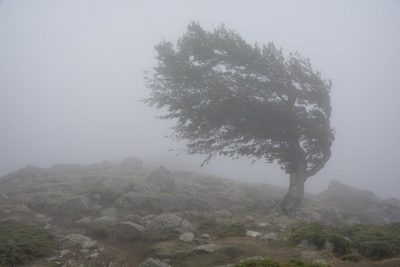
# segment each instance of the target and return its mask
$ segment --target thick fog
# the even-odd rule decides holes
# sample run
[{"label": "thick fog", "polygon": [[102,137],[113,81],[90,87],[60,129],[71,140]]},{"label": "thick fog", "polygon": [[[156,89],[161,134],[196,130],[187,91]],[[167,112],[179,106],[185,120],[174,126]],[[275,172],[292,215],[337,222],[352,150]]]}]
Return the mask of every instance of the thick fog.
[{"label": "thick fog", "polygon": [[155,45],[163,39],[176,42],[190,21],[197,21],[208,30],[222,23],[238,32],[250,43],[273,41],[286,52],[297,51],[311,59],[312,66],[333,82],[332,99],[333,114],[331,124],[337,130],[331,158],[324,169],[307,181],[306,190],[313,193],[323,190],[332,178],[347,184],[371,190],[381,197],[400,197],[399,167],[400,163],[400,1],[176,1],[157,1],[21,0],[2,0],[0,6],[0,176],[29,164],[46,167],[56,163],[88,163],[105,160],[119,160],[131,156],[140,156],[145,162],[158,162],[177,169],[184,168],[238,179],[282,185],[288,185],[288,177],[276,166],[260,161],[252,165],[245,159],[234,161],[228,158],[216,158],[207,167],[199,168],[204,156],[186,156],[183,144],[175,143],[165,137],[173,123],[156,119],[161,113],[139,102],[151,92],[145,85],[143,70],[150,70],[155,63]]}]

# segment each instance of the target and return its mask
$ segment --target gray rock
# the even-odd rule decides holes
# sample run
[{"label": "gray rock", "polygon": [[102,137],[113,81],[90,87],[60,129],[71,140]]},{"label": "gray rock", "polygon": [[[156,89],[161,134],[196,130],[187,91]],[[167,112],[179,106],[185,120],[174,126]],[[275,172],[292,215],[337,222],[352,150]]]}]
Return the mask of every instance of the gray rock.
[{"label": "gray rock", "polygon": [[66,237],[66,238],[75,244],[79,244],[83,249],[89,249],[93,248],[97,246],[97,242],[92,240],[90,237],[84,235],[78,234],[71,234],[67,236]]},{"label": "gray rock", "polygon": [[192,232],[187,232],[183,233],[181,236],[180,234],[179,240],[186,242],[192,242],[195,236],[194,235]]},{"label": "gray rock", "polygon": [[149,197],[145,194],[137,192],[127,192],[129,193],[124,193],[120,198],[116,200],[116,205],[123,208],[131,209],[135,209],[142,208],[148,206],[149,202]]},{"label": "gray rock", "polygon": [[185,232],[192,232],[194,229],[192,225],[186,220],[174,214],[166,213],[165,214],[161,214],[153,218],[149,224],[145,228],[145,232],[147,237],[154,239],[167,239],[172,237],[177,236]]},{"label": "gray rock", "polygon": [[89,217],[83,217],[77,221],[76,222],[77,225],[82,226],[86,226],[90,225],[91,222],[91,218]]},{"label": "gray rock", "polygon": [[304,249],[317,249],[317,246],[311,243],[307,240],[301,240],[299,244],[297,246]]},{"label": "gray rock", "polygon": [[274,233],[270,232],[272,233],[267,233],[259,237],[261,240],[268,241],[274,241],[278,239],[278,234],[276,233]]},{"label": "gray rock", "polygon": [[123,219],[126,221],[130,221],[140,225],[145,226],[146,224],[145,220],[141,217],[139,215],[131,214],[132,215],[128,215]]},{"label": "gray rock", "polygon": [[91,209],[88,198],[84,196],[75,196],[62,201],[57,207],[56,212],[60,215],[66,216],[69,217],[76,217],[88,212]]},{"label": "gray rock", "polygon": [[107,208],[102,211],[102,215],[108,217],[117,217],[117,209],[114,207],[111,207]]},{"label": "gray rock", "polygon": [[118,240],[127,241],[131,241],[141,239],[143,235],[144,229],[144,227],[138,224],[132,222],[126,221],[120,223],[116,226],[114,234],[116,239]]},{"label": "gray rock", "polygon": [[171,267],[170,265],[157,259],[149,258],[137,266],[140,267]]},{"label": "gray rock", "polygon": [[251,237],[257,237],[261,235],[261,233],[255,231],[249,230],[246,231],[246,236]]},{"label": "gray rock", "polygon": [[146,182],[158,191],[173,191],[175,188],[175,181],[173,177],[171,172],[167,169],[165,167],[161,166],[155,170],[147,177]]},{"label": "gray rock", "polygon": [[116,218],[112,217],[101,217],[92,221],[88,227],[86,234],[87,234],[96,238],[104,238],[109,236],[112,235],[115,230],[115,226],[117,225],[117,221]]},{"label": "gray rock", "polygon": [[193,251],[201,252],[212,253],[222,248],[223,247],[215,244],[204,244],[206,245],[201,245],[194,248]]}]

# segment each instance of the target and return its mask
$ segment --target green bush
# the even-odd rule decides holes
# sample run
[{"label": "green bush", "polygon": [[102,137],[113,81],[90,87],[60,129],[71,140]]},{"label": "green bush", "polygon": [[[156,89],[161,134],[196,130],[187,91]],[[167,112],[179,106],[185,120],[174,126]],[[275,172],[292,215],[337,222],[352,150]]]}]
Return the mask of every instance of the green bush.
[{"label": "green bush", "polygon": [[339,234],[335,233],[325,234],[326,241],[328,241],[332,243],[333,245],[333,252],[338,255],[342,255],[347,254],[351,252],[351,246],[349,241],[343,236]]},{"label": "green bush", "polygon": [[219,238],[233,237],[244,236],[246,235],[246,229],[244,225],[239,223],[233,223],[229,224],[225,224],[219,225],[217,230],[217,234]]},{"label": "green bush", "polygon": [[330,265],[323,265],[315,263],[308,263],[298,260],[292,260],[286,263],[281,263],[267,259],[253,259],[249,260],[243,261],[233,266],[236,267],[327,267]]},{"label": "green bush", "polygon": [[47,256],[52,252],[54,245],[53,237],[46,231],[42,229],[33,226],[17,224],[0,224],[0,266],[12,266],[21,265],[38,258]]},{"label": "green bush", "polygon": [[301,224],[294,228],[290,234],[289,238],[293,244],[299,244],[302,240],[306,240],[310,243],[314,245],[321,250],[328,241],[333,244],[333,252],[338,255],[348,254],[351,250],[350,242],[341,234],[334,228],[325,227],[319,224],[315,223],[311,223],[309,224]]},{"label": "green bush", "polygon": [[298,225],[292,229],[292,233],[290,234],[289,238],[293,244],[297,244],[304,240],[306,240],[317,247],[317,248],[322,249],[326,241],[325,234],[323,228],[320,224],[315,223],[311,223],[309,224],[302,224]]},{"label": "green bush", "polygon": [[396,251],[395,247],[391,244],[385,242],[379,241],[368,241],[360,243],[359,248],[358,248],[361,255],[371,259],[378,260],[392,257],[396,255]]}]

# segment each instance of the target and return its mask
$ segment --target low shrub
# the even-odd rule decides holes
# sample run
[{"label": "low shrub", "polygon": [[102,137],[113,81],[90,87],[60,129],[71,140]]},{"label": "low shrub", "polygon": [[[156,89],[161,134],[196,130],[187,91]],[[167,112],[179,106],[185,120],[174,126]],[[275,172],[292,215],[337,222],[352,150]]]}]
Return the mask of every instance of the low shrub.
[{"label": "low shrub", "polygon": [[233,223],[229,224],[225,224],[219,225],[217,230],[217,234],[219,238],[233,237],[244,236],[246,235],[246,229],[244,225],[239,223]]},{"label": "low shrub", "polygon": [[314,245],[319,249],[322,249],[327,242],[331,242],[333,245],[333,252],[338,255],[348,254],[351,250],[351,246],[350,243],[342,234],[338,233],[337,229],[333,228],[325,227],[319,224],[315,223],[311,223],[309,224],[303,224],[299,225],[293,229],[291,234],[290,234],[289,238],[293,244],[299,244],[302,240],[306,240],[310,243]]},{"label": "low shrub", "polygon": [[52,251],[54,247],[54,238],[47,231],[33,226],[18,224],[0,224],[0,266],[15,266],[24,264],[37,258],[48,256]]},{"label": "low shrub", "polygon": [[333,252],[338,255],[342,255],[347,254],[351,252],[351,246],[349,241],[343,236],[339,234],[335,233],[325,234],[325,239],[333,244]]}]

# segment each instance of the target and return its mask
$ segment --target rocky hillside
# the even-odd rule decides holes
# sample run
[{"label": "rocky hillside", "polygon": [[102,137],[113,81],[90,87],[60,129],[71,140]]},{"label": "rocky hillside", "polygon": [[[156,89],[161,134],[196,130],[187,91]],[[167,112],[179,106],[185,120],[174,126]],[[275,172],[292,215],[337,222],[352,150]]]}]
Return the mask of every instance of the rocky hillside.
[{"label": "rocky hillside", "polygon": [[[146,171],[141,160],[137,158],[130,158],[120,162],[105,162],[89,165],[61,164],[46,168],[29,166],[0,178],[0,219],[2,224],[28,224],[38,226],[51,232],[56,238],[56,250],[43,261],[38,262],[36,266],[137,266],[150,256],[157,259],[149,259],[140,266],[214,266],[257,255],[276,255],[277,260],[283,256],[269,246],[269,242],[274,240],[292,225],[299,222],[318,222],[332,226],[349,225],[358,223],[383,224],[400,222],[400,201],[396,199],[382,200],[370,192],[349,187],[334,180],[320,195],[308,195],[304,205],[292,219],[275,213],[273,206],[284,195],[285,189],[265,184],[252,184],[221,178],[180,171],[173,171],[160,167],[150,172]],[[335,261],[334,255],[324,257],[317,253],[311,260]],[[302,251],[286,250],[287,256],[302,257]],[[215,256],[203,256],[211,253]]]}]

